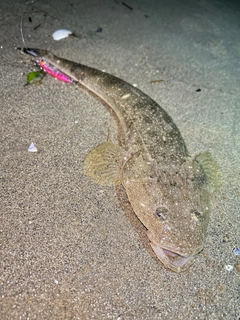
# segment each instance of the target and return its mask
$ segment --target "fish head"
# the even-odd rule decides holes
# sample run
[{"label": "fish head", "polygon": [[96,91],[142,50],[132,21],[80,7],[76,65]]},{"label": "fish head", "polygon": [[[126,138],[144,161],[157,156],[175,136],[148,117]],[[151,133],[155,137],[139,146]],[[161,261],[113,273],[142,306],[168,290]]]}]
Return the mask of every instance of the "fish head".
[{"label": "fish head", "polygon": [[207,183],[205,174],[200,164],[195,160],[190,159],[177,169],[175,167],[163,169],[156,179],[148,180],[131,185],[131,182],[127,183],[125,187],[131,204],[135,213],[148,230],[147,235],[150,241],[151,247],[165,267],[170,269],[175,272],[180,272],[186,270],[193,262],[197,254],[203,249],[207,227],[209,219],[210,203],[209,189]]}]

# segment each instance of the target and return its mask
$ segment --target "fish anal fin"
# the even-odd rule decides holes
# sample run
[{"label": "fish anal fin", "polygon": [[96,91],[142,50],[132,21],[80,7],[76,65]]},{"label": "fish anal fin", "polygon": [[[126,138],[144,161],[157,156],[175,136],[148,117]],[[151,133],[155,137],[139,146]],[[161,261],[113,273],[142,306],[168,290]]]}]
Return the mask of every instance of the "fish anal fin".
[{"label": "fish anal fin", "polygon": [[196,156],[196,161],[200,163],[207,177],[208,181],[209,184],[212,191],[216,191],[220,189],[223,183],[223,179],[221,170],[219,166],[215,160],[212,157],[209,151],[206,151]]},{"label": "fish anal fin", "polygon": [[124,164],[131,158],[131,154],[126,151],[113,142],[107,141],[92,149],[88,154],[85,160],[84,165],[84,170],[85,174],[89,176],[98,183],[105,185],[118,185],[122,183],[123,170]]}]

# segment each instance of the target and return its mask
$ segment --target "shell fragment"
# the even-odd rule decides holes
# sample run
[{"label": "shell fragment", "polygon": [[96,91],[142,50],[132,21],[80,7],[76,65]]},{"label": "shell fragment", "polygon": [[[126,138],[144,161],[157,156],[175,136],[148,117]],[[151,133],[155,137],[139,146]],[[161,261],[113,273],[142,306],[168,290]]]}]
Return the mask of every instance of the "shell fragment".
[{"label": "shell fragment", "polygon": [[32,142],[29,147],[28,150],[30,152],[37,152],[38,151],[33,142]]},{"label": "shell fragment", "polygon": [[234,269],[234,266],[230,265],[225,265],[225,269],[230,272]]},{"label": "shell fragment", "polygon": [[52,34],[53,39],[57,41],[58,41],[67,37],[70,35],[72,35],[73,32],[69,30],[65,29],[60,29],[56,31]]}]

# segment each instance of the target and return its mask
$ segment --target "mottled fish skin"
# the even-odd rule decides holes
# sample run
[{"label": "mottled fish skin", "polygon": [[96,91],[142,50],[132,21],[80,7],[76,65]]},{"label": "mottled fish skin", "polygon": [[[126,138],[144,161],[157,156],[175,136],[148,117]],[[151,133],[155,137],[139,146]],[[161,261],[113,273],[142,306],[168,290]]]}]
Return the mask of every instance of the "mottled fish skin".
[{"label": "mottled fish skin", "polygon": [[[98,181],[104,183],[112,182],[116,184],[122,183],[126,191],[130,203],[136,215],[147,229],[147,234],[151,245],[157,256],[166,267],[176,272],[184,271],[191,265],[195,257],[203,248],[209,218],[210,204],[210,193],[206,175],[201,164],[194,157],[190,157],[181,134],[171,118],[159,105],[143,92],[122,80],[107,73],[70,61],[60,58],[45,50],[33,49],[26,49],[33,52],[36,59],[42,59],[64,73],[73,80],[98,96],[110,106],[115,113],[119,123],[119,144],[121,148],[115,147],[119,152],[116,157],[110,143],[95,149],[88,160],[86,171]],[[115,173],[115,181],[112,181],[110,172],[112,169],[101,170],[101,164],[112,156],[116,161],[112,168],[118,168]],[[109,179],[102,177],[105,172]],[[105,154],[102,150],[108,150]],[[99,169],[100,173],[96,173]]]}]

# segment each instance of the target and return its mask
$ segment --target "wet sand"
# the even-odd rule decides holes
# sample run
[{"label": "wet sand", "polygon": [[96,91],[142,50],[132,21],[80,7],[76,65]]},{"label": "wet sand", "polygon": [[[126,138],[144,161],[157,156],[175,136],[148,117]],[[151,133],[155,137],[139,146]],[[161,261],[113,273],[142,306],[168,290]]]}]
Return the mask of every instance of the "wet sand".
[{"label": "wet sand", "polygon": [[[25,2],[1,2],[1,48],[0,78],[1,86],[0,125],[1,167],[0,218],[1,242],[0,319],[7,319],[188,319],[231,320],[240,319],[239,291],[240,287],[239,257],[232,250],[240,245],[240,192],[239,187],[240,165],[240,96],[239,83],[240,27],[239,23],[240,5],[233,1],[129,1],[124,4],[120,1],[93,1],[61,1],[44,2],[36,1],[25,7]],[[222,168],[224,181],[221,191],[212,197],[212,207],[205,248],[187,272],[176,274],[166,269],[152,257],[142,235],[145,231],[137,229],[123,193],[111,187],[99,186],[83,174],[83,160],[91,149],[105,140],[110,129],[114,140],[117,128],[104,106],[87,92],[46,76],[40,85],[24,86],[27,74],[35,68],[30,59],[19,52],[15,47],[23,46],[20,31],[21,16],[25,10],[22,27],[27,47],[47,48],[58,55],[111,73],[137,86],[161,105],[172,117],[179,128],[192,155],[208,149]],[[78,37],[69,37],[57,42],[51,36],[54,31],[64,28],[74,31]],[[37,146],[38,153],[27,152],[31,141]],[[234,268],[230,271],[225,268],[229,265]],[[103,32],[96,32],[100,26]]]}]

